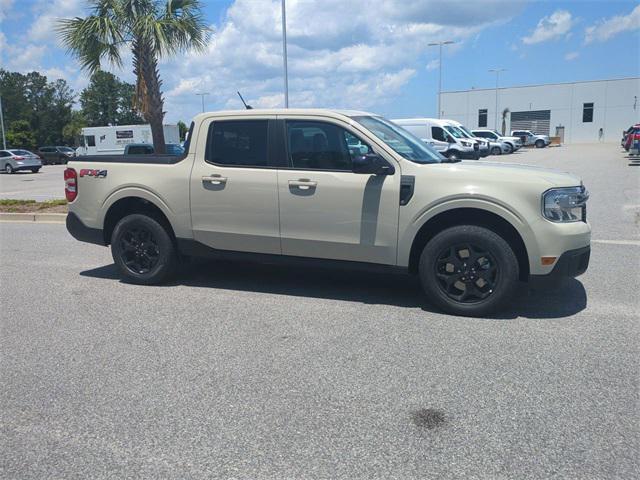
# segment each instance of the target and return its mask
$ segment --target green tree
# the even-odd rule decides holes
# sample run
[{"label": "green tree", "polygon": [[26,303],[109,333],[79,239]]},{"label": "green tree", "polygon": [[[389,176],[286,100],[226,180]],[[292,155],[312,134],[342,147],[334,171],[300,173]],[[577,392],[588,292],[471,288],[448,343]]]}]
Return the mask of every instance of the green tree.
[{"label": "green tree", "polygon": [[164,2],[156,0],[91,0],[91,14],[84,18],[62,19],[57,28],[63,44],[79,59],[81,66],[91,72],[97,71],[104,60],[118,66],[123,65],[121,48],[125,45],[131,49],[136,85],[135,93],[136,105],[151,127],[155,152],[165,153],[165,145],[163,129],[164,105],[161,88],[162,84],[158,69],[159,58],[175,55],[189,49],[204,50],[207,43],[208,31],[198,0],[168,0]]},{"label": "green tree", "polygon": [[35,144],[39,146],[47,144],[61,144],[63,139],[62,132],[63,127],[69,121],[74,100],[74,93],[64,80],[48,81],[46,76],[34,71],[24,74],[0,70],[0,94],[3,98],[3,111],[6,125],[23,120],[28,122],[30,131],[34,138]]},{"label": "green tree", "polygon": [[15,148],[34,149],[36,145],[36,141],[35,136],[27,120],[18,120],[11,123],[7,132],[6,132],[8,148]]},{"label": "green tree", "polygon": [[81,142],[79,140],[82,134],[82,128],[86,127],[87,123],[86,119],[81,111],[71,111],[71,118],[69,122],[64,126],[62,131],[64,142],[69,145],[75,146],[79,146]]},{"label": "green tree", "polygon": [[179,131],[179,137],[181,141],[185,141],[186,133],[188,132],[188,128],[186,124],[182,121],[181,120],[177,122],[177,124]]},{"label": "green tree", "polygon": [[111,73],[99,70],[91,74],[90,83],[80,94],[80,102],[83,113],[90,127],[96,126],[135,124],[144,123],[144,119],[139,115],[134,107],[135,86],[121,81]]}]

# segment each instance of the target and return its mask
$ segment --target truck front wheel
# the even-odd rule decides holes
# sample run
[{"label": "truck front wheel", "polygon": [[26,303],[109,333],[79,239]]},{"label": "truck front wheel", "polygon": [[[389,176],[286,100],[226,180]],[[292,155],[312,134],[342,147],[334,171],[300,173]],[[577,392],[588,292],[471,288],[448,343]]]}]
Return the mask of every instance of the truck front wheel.
[{"label": "truck front wheel", "polygon": [[446,312],[464,316],[483,316],[504,308],[514,296],[518,286],[519,272],[517,258],[508,243],[496,233],[488,229],[473,225],[463,225],[449,228],[439,233],[426,244],[420,258],[419,273],[424,291],[432,302]]},{"label": "truck front wheel", "polygon": [[131,214],[121,219],[115,226],[111,239],[111,250],[114,261],[125,279],[133,283],[148,285],[163,283],[176,271],[177,257],[174,244],[170,235],[165,227],[155,219],[149,216],[141,214]]}]

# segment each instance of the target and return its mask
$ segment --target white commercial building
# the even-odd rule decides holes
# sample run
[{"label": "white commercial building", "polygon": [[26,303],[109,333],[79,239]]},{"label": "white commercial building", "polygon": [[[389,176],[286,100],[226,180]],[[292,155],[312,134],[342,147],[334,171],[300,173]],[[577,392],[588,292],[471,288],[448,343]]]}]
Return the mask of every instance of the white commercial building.
[{"label": "white commercial building", "polygon": [[[511,87],[442,92],[441,103],[441,117],[459,121],[469,128],[489,128],[501,131],[503,124],[503,111],[509,109],[504,118],[505,130],[530,130],[534,133],[560,137],[562,143],[572,143],[606,141],[619,141],[624,130],[634,123],[640,123],[640,78],[631,78]],[[602,128],[602,140],[599,136]]]}]

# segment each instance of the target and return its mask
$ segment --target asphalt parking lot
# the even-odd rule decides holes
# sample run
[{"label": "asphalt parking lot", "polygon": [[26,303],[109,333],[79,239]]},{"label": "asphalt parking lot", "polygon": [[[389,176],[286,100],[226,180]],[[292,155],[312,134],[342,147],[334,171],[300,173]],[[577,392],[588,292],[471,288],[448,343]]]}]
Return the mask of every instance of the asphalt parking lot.
[{"label": "asphalt parking lot", "polygon": [[512,479],[535,478],[634,479],[640,470],[639,359],[640,172],[614,144],[595,144],[526,151],[490,159],[547,166],[580,174],[591,193],[588,216],[593,228],[592,262],[587,273],[553,293],[522,292],[513,309],[491,319],[473,319],[442,315],[427,303],[414,278],[333,271],[282,268],[266,265],[203,262],[183,268],[176,281],[165,287],[142,287],[119,282],[108,249],[73,241],[62,225],[0,223],[0,352],[0,478],[201,478],[272,479],[301,478],[449,478]]},{"label": "asphalt parking lot", "polygon": [[0,172],[0,199],[30,199],[40,201],[65,198],[63,174],[66,165],[43,165],[40,171],[36,174],[29,171],[24,172],[22,171],[11,174]]}]

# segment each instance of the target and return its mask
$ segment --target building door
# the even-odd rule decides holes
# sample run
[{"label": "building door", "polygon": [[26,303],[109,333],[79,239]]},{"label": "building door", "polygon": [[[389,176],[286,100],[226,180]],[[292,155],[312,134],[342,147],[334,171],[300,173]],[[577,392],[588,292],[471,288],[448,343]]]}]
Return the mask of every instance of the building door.
[{"label": "building door", "polygon": [[565,129],[565,127],[563,126],[556,126],[556,132],[555,136],[560,138],[560,143],[564,143]]},{"label": "building door", "polygon": [[520,130],[528,130],[539,135],[550,135],[550,110],[539,110],[537,111],[531,111],[511,112],[511,131]]}]

